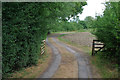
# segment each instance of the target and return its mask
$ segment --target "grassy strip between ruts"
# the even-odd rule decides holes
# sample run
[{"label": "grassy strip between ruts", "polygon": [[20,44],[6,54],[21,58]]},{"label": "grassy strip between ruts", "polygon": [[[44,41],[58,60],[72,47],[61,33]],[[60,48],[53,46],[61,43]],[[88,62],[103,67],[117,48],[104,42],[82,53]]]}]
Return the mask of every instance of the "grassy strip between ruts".
[{"label": "grassy strip between ruts", "polygon": [[[101,53],[98,54],[95,56],[91,58],[91,60],[92,64],[96,66],[96,67],[99,71],[99,72],[103,79],[104,78],[118,78],[118,68],[116,67],[111,67],[113,66],[109,61],[105,60],[103,60],[102,57],[101,59],[99,54]],[[64,42],[73,46],[75,46],[81,48],[85,53],[89,53],[89,55],[91,55],[91,51],[90,48],[83,46],[77,45],[79,44],[74,44],[68,40],[66,39],[64,39],[61,37],[66,35],[67,34],[63,34],[59,36],[58,39]],[[86,49],[85,50],[85,48],[86,48]]]},{"label": "grassy strip between ruts", "polygon": [[49,63],[51,60],[52,55],[50,54],[52,53],[51,48],[50,49],[47,45],[46,47],[46,51],[45,52],[40,58],[37,65],[34,65],[30,67],[24,68],[9,75],[11,76],[7,78],[32,78],[35,79],[33,78],[38,78],[47,68],[49,64]]}]

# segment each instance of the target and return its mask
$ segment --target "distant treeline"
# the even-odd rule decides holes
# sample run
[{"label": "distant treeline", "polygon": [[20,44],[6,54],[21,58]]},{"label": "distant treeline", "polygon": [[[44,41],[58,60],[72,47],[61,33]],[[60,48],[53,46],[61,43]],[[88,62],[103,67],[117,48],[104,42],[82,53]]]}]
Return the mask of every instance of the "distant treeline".
[{"label": "distant treeline", "polygon": [[72,19],[74,20],[68,21],[70,20],[65,20],[63,21],[59,20],[59,22],[55,23],[53,23],[53,27],[54,26],[51,30],[52,32],[65,31],[78,31],[84,29],[93,29],[94,28],[93,24],[94,26],[95,20],[93,17],[89,16],[88,16],[84,19],[86,20],[79,20],[79,17]]}]

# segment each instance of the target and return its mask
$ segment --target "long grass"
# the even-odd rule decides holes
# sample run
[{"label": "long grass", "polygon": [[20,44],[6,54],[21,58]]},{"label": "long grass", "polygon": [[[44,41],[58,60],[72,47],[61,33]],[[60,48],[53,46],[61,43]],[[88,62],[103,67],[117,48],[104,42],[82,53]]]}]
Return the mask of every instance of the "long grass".
[{"label": "long grass", "polygon": [[103,77],[101,78],[118,78],[118,72],[117,63],[116,65],[112,63],[107,59],[101,57],[103,56],[99,55],[102,53],[100,52],[92,58],[92,65],[93,63],[96,67],[96,69],[97,67],[99,71],[101,76]]}]

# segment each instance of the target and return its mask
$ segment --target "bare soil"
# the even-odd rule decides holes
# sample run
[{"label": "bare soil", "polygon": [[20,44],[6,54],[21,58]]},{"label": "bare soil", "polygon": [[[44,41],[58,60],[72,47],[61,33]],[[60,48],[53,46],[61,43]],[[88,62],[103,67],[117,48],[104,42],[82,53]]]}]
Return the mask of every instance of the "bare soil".
[{"label": "bare soil", "polygon": [[62,37],[64,39],[66,39],[72,42],[73,43],[84,46],[92,47],[92,43],[93,39],[96,39],[94,35],[93,35],[89,32],[77,32],[79,33],[68,34]]}]

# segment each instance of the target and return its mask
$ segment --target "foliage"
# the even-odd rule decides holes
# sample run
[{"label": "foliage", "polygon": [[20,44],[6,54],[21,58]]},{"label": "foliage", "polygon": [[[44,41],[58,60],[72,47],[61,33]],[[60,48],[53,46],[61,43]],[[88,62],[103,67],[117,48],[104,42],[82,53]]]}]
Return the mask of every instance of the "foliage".
[{"label": "foliage", "polygon": [[89,16],[88,15],[85,19],[86,28],[94,28],[94,21],[95,21],[93,17]]},{"label": "foliage", "polygon": [[119,53],[120,53],[120,18],[119,14],[120,14],[119,10],[120,6],[120,2],[116,2],[116,3],[114,2],[110,2],[112,3],[106,3],[106,8],[104,12],[104,15],[102,16],[97,16],[97,21],[96,19],[95,24],[94,26],[96,27],[96,31],[95,34],[98,38],[100,40],[104,43],[105,43],[106,46],[105,47],[103,57],[107,58],[111,60],[116,58],[116,60],[117,61],[120,61],[118,60],[117,60],[118,58],[120,59]]},{"label": "foliage", "polygon": [[56,32],[59,31],[75,31],[76,29],[76,23],[72,22],[63,21],[59,23],[58,23],[54,26],[57,26],[53,28],[52,31]]},{"label": "foliage", "polygon": [[82,29],[80,28],[84,29],[88,29],[87,28],[85,21],[79,21],[78,24],[78,29]]},{"label": "foliage", "polygon": [[54,23],[55,23],[60,20],[64,20],[71,15],[74,16],[77,14],[82,12],[82,6],[86,5],[86,3],[46,3],[18,3],[20,2],[13,3],[9,3],[5,2],[7,3],[3,3],[2,8],[2,20],[3,24],[2,28],[3,38],[2,42],[3,47],[2,58],[3,63],[2,67],[3,77],[5,77],[5,74],[18,70],[24,67],[31,66],[29,65],[37,64],[40,54],[40,45],[42,40],[46,38],[48,30],[50,30],[54,27]]},{"label": "foliage", "polygon": [[82,21],[78,20],[78,22],[74,21],[69,22],[67,21],[61,21],[58,23],[54,23],[54,26],[53,24],[54,27],[50,30],[54,32],[63,31],[77,31],[83,29],[87,29],[87,27],[85,23],[85,21]]}]

